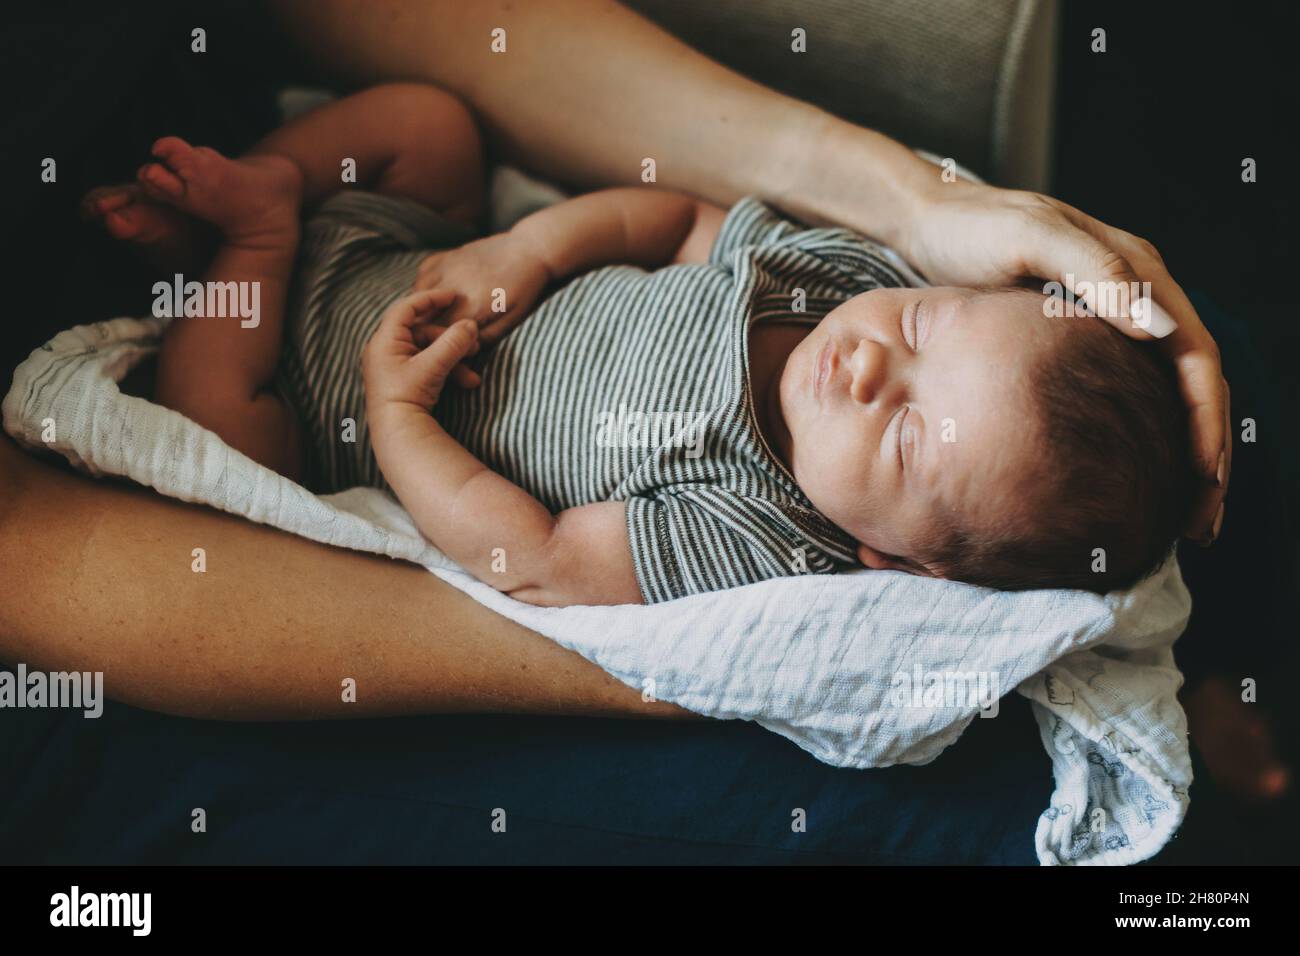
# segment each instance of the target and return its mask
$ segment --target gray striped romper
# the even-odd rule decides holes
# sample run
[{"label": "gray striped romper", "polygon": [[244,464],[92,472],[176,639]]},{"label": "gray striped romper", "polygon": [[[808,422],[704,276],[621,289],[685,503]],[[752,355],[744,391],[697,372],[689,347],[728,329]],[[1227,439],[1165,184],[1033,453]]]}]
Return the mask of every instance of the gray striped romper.
[{"label": "gray striped romper", "polygon": [[[449,385],[434,413],[443,427],[486,465],[532,494],[553,512],[599,501],[626,501],[628,534],[641,594],[650,603],[792,574],[831,572],[856,564],[854,540],[819,514],[768,448],[756,425],[749,380],[748,331],[751,323],[776,318],[814,323],[843,301],[871,288],[907,285],[878,246],[847,230],[799,227],[751,197],[730,209],[706,263],[669,266],[650,272],[626,264],[601,268],[574,278],[544,299],[526,319],[482,358],[482,387],[467,392]],[[474,235],[411,201],[352,191],[328,199],[304,228],[277,384],[303,420],[309,444],[306,485],[322,494],[361,484],[386,487],[370,449],[359,355],[387,305],[410,290],[419,263],[429,250],[463,244]],[[792,312],[800,288],[806,296],[804,312]]]}]

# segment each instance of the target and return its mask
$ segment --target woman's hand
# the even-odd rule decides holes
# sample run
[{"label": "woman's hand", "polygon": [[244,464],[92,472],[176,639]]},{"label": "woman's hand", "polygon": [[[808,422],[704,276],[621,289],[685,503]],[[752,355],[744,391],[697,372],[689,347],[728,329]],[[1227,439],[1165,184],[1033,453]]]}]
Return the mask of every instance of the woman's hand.
[{"label": "woman's hand", "polygon": [[456,249],[431,254],[422,261],[412,289],[418,291],[437,288],[454,290],[458,295],[458,301],[445,318],[447,326],[462,320],[472,320],[479,328],[479,341],[489,344],[499,339],[525,317],[551,278],[546,266],[508,232],[473,241]]},{"label": "woman's hand", "polygon": [[[1217,536],[1223,519],[1223,501],[1232,465],[1229,389],[1222,373],[1218,348],[1178,284],[1172,279],[1156,249],[1148,241],[1106,224],[1056,199],[1029,192],[1005,190],[965,181],[942,182],[936,173],[935,184],[909,218],[911,225],[901,236],[902,254],[933,283],[958,285],[1009,284],[1029,276],[1060,282],[1100,316],[1134,339],[1157,337],[1176,367],[1183,397],[1191,413],[1190,437],[1195,464],[1205,483],[1184,534],[1207,544]],[[1132,283],[1147,283],[1155,305],[1130,308]]]},{"label": "woman's hand", "polygon": [[474,322],[465,320],[448,326],[434,323],[444,318],[457,298],[450,290],[429,290],[410,294],[394,302],[385,312],[378,327],[363,351],[362,367],[368,417],[375,421],[380,410],[392,405],[414,405],[427,412],[437,404],[448,379],[459,368],[473,379],[462,383],[472,387],[480,383],[476,374],[460,364],[478,351],[478,329]]}]

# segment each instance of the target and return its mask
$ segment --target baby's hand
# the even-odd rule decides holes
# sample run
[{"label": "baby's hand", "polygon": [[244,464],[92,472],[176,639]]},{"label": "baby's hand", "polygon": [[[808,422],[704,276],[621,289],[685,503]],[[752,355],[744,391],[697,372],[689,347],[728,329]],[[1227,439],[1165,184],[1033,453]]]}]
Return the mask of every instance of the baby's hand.
[{"label": "baby's hand", "polygon": [[431,254],[422,261],[413,288],[417,291],[436,288],[454,290],[460,298],[445,319],[448,325],[468,318],[479,326],[479,340],[487,344],[496,341],[525,317],[550,279],[549,271],[539,258],[506,232],[474,241],[456,249]]},{"label": "baby's hand", "polygon": [[478,352],[478,327],[471,321],[461,321],[451,325],[434,324],[444,318],[457,297],[450,290],[429,290],[408,295],[394,302],[385,312],[378,327],[364,349],[362,367],[368,414],[373,421],[379,409],[392,404],[412,404],[428,412],[435,406],[449,377],[457,371],[460,384],[470,387],[480,384],[477,374],[459,363]]}]

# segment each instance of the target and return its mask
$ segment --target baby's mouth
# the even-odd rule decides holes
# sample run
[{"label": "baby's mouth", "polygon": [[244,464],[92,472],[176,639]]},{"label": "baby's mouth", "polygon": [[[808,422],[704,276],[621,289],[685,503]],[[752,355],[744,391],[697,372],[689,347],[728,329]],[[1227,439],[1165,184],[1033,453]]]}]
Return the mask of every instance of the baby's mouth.
[{"label": "baby's mouth", "polygon": [[820,404],[824,389],[833,374],[837,360],[833,339],[828,338],[818,353],[814,362],[812,377],[812,385],[814,397]]}]

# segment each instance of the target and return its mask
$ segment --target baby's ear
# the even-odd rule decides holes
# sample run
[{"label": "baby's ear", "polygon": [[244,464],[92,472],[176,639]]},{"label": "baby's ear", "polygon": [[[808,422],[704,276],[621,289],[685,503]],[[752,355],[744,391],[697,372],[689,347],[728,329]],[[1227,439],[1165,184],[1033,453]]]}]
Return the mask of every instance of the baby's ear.
[{"label": "baby's ear", "polygon": [[937,576],[932,570],[919,563],[903,557],[887,554],[860,543],[857,552],[859,560],[866,567],[877,570],[895,570],[918,575],[932,577]]}]

